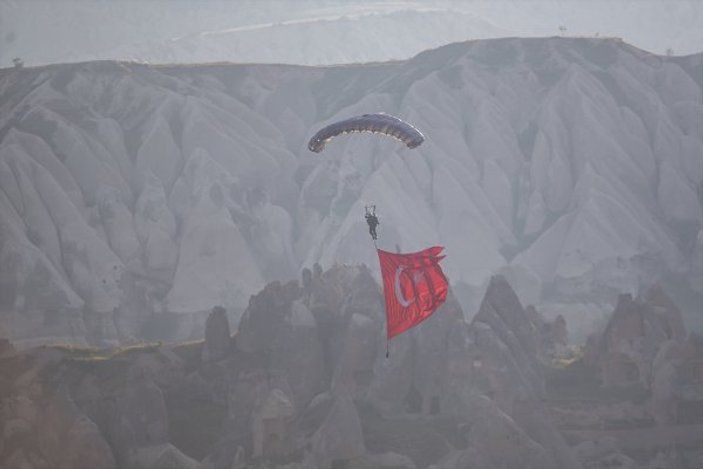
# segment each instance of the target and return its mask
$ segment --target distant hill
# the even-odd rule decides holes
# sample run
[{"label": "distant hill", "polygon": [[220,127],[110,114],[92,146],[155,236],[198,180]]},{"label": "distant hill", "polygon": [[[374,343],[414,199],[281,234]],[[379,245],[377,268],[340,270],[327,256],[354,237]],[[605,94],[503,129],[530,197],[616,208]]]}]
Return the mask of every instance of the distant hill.
[{"label": "distant hill", "polygon": [[285,63],[315,65],[381,61],[407,59],[424,50],[459,41],[504,37],[538,37],[556,35],[580,37],[619,37],[640,48],[658,54],[686,55],[703,51],[703,3],[692,1],[610,1],[604,0],[568,1],[550,0],[479,2],[460,0],[401,0],[303,0],[290,2],[277,0],[222,2],[115,1],[109,2],[4,0],[0,5],[0,66],[10,66],[16,56],[33,65],[106,59],[147,61],[151,63],[228,61],[240,63]]}]

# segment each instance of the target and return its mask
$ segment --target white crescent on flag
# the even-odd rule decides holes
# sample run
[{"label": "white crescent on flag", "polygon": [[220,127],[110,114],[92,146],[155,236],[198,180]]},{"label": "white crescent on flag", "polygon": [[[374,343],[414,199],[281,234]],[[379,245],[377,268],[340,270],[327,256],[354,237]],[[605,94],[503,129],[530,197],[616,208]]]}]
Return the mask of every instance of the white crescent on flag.
[{"label": "white crescent on flag", "polygon": [[407,307],[415,301],[415,296],[409,299],[405,299],[400,283],[400,277],[405,267],[406,266],[400,265],[396,270],[394,278],[394,290],[396,298],[400,305]]}]

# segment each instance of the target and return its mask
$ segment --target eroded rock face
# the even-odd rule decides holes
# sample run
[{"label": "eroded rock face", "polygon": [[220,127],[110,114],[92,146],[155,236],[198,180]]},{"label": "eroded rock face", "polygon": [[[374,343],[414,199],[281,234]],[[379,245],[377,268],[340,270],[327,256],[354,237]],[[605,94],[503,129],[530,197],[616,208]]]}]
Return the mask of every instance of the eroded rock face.
[{"label": "eroded rock face", "polygon": [[479,310],[468,331],[472,344],[470,348],[475,386],[481,392],[491,397],[502,411],[513,419],[522,431],[544,449],[555,467],[572,468],[580,467],[578,462],[557,430],[542,401],[545,395],[544,362],[546,355],[543,332],[540,328],[540,321],[522,307],[515,293],[504,277],[496,276],[492,278]]},{"label": "eroded rock face", "polygon": [[290,399],[281,389],[274,388],[262,399],[257,402],[252,418],[253,452],[253,458],[279,458],[285,456],[293,450],[293,440],[292,421],[296,413],[295,408]]},{"label": "eroded rock face", "polygon": [[546,320],[534,306],[530,305],[524,309],[530,321],[538,331],[541,338],[539,350],[541,358],[547,358],[547,356],[554,356],[562,354],[565,350],[569,341],[569,334],[566,321],[560,313],[551,321]]},{"label": "eroded rock face", "polygon": [[[96,424],[82,412],[65,392],[58,392],[48,403],[38,420],[32,423],[37,430],[38,448],[48,464],[54,464],[61,468],[79,467],[85,465],[98,468],[117,468],[116,461],[111,448]],[[30,404],[26,403],[25,408]]]},{"label": "eroded rock face", "polygon": [[121,467],[194,469],[197,463],[170,443],[168,410],[160,386],[179,386],[183,372],[173,354],[153,346],[136,346],[129,350],[78,349],[58,347],[39,348],[4,358],[1,364],[3,375],[13,378],[2,386],[0,396],[3,426],[0,438],[0,466],[42,468],[68,468],[88,467],[112,469]]},{"label": "eroded rock face", "polygon": [[[329,352],[326,356],[330,361],[330,367],[333,371],[331,388],[335,394],[344,392],[356,397],[363,397],[375,378],[374,367],[376,361],[382,353],[385,335],[384,306],[379,288],[366,267],[361,267],[351,283],[347,296],[337,318],[326,322],[328,328],[339,330],[328,338],[325,345]],[[322,316],[324,312],[317,315]]]},{"label": "eroded rock face", "polygon": [[[504,402],[503,408],[509,408],[511,399],[529,396],[538,397],[544,395],[544,375],[539,358],[542,354],[540,332],[523,308],[514,292],[503,276],[497,276],[492,278],[480,308],[472,323],[475,340],[478,348],[487,352],[488,366],[480,366],[480,369],[488,371],[489,375],[488,379],[501,383],[498,389],[491,390],[498,402]],[[500,368],[504,371],[492,373]],[[508,393],[516,393],[511,398]]]},{"label": "eroded rock face", "polygon": [[594,441],[586,441],[579,444],[575,447],[575,451],[580,460],[584,461],[585,465],[590,468],[613,467],[617,467],[625,469],[635,469],[640,466],[631,458],[622,453],[617,443],[613,437],[605,437]]},{"label": "eroded rock face", "polygon": [[[451,292],[446,302],[419,327],[414,328],[394,338],[390,344],[390,357],[385,359],[385,347],[379,347],[374,367],[374,379],[370,385],[366,398],[383,412],[387,412],[430,415],[442,413],[444,402],[454,386],[464,386],[468,377],[465,371],[466,361],[458,358],[466,349],[464,338],[466,326],[461,308]],[[385,346],[385,338],[381,337],[381,344]]]},{"label": "eroded rock face", "polygon": [[[411,469],[434,465],[438,468],[469,467],[479,469],[496,467],[579,468],[540,402],[543,380],[539,329],[503,278],[494,278],[475,320],[469,324],[453,294],[431,318],[393,340],[386,359],[382,293],[366,267],[337,266],[325,272],[320,269],[305,275],[302,289],[297,282],[270,284],[251,300],[234,337],[229,336],[224,309],[215,308],[207,322],[205,342],[171,346],[139,346],[121,351],[41,349],[29,352],[41,366],[31,375],[21,368],[13,378],[30,390],[3,400],[3,408],[11,409],[0,440],[0,463],[29,464],[43,454],[50,468],[65,456],[50,456],[66,445],[66,457],[74,462],[84,452],[97,467],[176,468],[191,469],[197,465],[193,454],[197,453],[201,468],[285,467],[302,469],[346,467]],[[42,376],[49,376],[67,395],[61,406],[50,404],[51,417],[41,438],[35,438],[44,409]],[[196,444],[173,437],[173,418],[181,425],[197,425],[209,438]],[[44,452],[27,442],[35,439],[47,448]],[[17,360],[16,354],[0,360]]]},{"label": "eroded rock face", "polygon": [[297,406],[305,405],[316,394],[322,390],[325,370],[323,351],[320,343],[318,326],[315,318],[302,301],[302,292],[295,280],[284,285],[274,282],[266,286],[258,295],[252,296],[250,303],[240,322],[236,339],[237,350],[247,353],[263,354],[267,356],[267,370],[283,373],[292,390],[291,398]]},{"label": "eroded rock face", "polygon": [[488,400],[482,399],[476,414],[475,424],[470,427],[467,437],[473,447],[478,449],[482,452],[489,465],[509,467],[552,468],[561,467],[555,458],[551,455],[538,443],[533,440],[521,429],[517,423]]},{"label": "eroded rock face", "polygon": [[409,457],[399,454],[391,452],[375,455],[367,455],[364,461],[366,467],[378,469],[416,469],[416,465],[414,463]]},{"label": "eroded rock face", "polygon": [[228,304],[240,311],[245,307],[247,298],[265,285],[258,264],[240,228],[233,219],[230,210],[238,207],[229,188],[236,185],[236,179],[203,147],[196,145],[189,151],[185,166],[170,195],[170,203],[180,221],[180,244],[177,264],[170,289],[165,299],[167,312],[184,314],[208,311],[213,304]]},{"label": "eroded rock face", "polygon": [[667,338],[676,341],[682,341],[686,338],[687,333],[681,313],[673,301],[663,288],[656,284],[644,291],[642,297],[643,301],[653,307],[658,321],[666,334]]},{"label": "eroded rock face", "polygon": [[694,422],[701,416],[695,412],[703,403],[703,338],[693,333],[684,342],[678,342],[672,340],[664,343],[660,349],[653,363],[652,368],[650,412],[658,424],[690,423]]},{"label": "eroded rock face", "polygon": [[202,351],[202,358],[203,362],[210,362],[220,360],[226,357],[229,351],[231,342],[229,321],[224,308],[215,306],[206,321],[205,332],[205,340]]},{"label": "eroded rock face", "polygon": [[73,424],[70,428],[66,436],[66,440],[59,450],[63,455],[63,466],[67,468],[86,466],[86,467],[103,468],[108,468],[117,467],[110,448],[100,433],[99,429],[95,423],[85,416],[80,416]]},{"label": "eroded rock face", "polygon": [[668,341],[680,342],[685,338],[686,332],[680,312],[661,287],[656,286],[647,290],[639,297],[634,299],[628,294],[620,295],[616,308],[603,333],[591,340],[587,351],[588,359],[599,372],[604,386],[640,386],[648,390],[652,381],[653,364],[658,353],[663,344]]},{"label": "eroded rock face", "polygon": [[[508,416],[513,426],[535,445],[536,451],[530,463],[535,467],[546,464],[550,467],[580,467],[578,462],[555,427],[541,401],[544,396],[544,376],[542,360],[546,354],[540,324],[527,313],[504,277],[493,277],[478,313],[470,324],[465,322],[460,308],[451,294],[444,306],[420,326],[394,339],[391,345],[391,357],[388,361],[381,357],[375,362],[375,377],[365,398],[383,413],[421,416],[446,415],[471,424],[476,421],[481,396],[502,415]],[[442,467],[452,467],[464,458],[471,459],[472,449],[465,454],[452,453]],[[496,460],[479,458],[473,467],[489,467],[501,463],[501,450],[496,449]],[[478,438],[478,432],[466,439]]]},{"label": "eroded rock face", "polygon": [[7,339],[3,338],[0,338],[0,358],[7,356],[13,355],[16,351],[14,347],[11,342]]},{"label": "eroded rock face", "polygon": [[465,449],[453,451],[431,468],[442,469],[458,468],[485,469],[493,467],[518,467],[545,468],[580,467],[578,463],[567,463],[549,449],[531,438],[516,421],[506,414],[490,399],[485,396],[470,393],[465,396],[465,409],[471,417],[462,429],[469,446]]},{"label": "eroded rock face", "polygon": [[196,469],[199,463],[185,455],[173,445],[167,443],[164,444],[141,447],[130,454],[128,466],[137,469]]},{"label": "eroded rock face", "polygon": [[330,469],[336,465],[343,464],[349,464],[362,459],[366,453],[360,420],[355,405],[349,396],[340,395],[335,398],[329,413],[322,425],[312,437],[312,450],[318,466],[323,469]]},{"label": "eroded rock face", "polygon": [[[71,327],[59,327],[43,338],[31,323],[54,312],[65,325],[78,299],[99,314],[122,308],[120,289],[107,274],[112,266],[165,280],[165,292],[148,298],[146,311],[162,310],[178,314],[207,313],[214,303],[243,310],[249,297],[269,281],[286,279],[302,267],[318,262],[376,262],[360,221],[364,200],[376,200],[383,213],[384,242],[408,246],[440,240],[452,254],[445,265],[450,278],[480,291],[493,273],[505,268],[515,273],[531,303],[538,302],[546,284],[562,297],[637,288],[640,281],[682,271],[693,288],[701,289],[701,201],[696,191],[703,174],[700,133],[701,92],[696,55],[686,59],[652,56],[613,39],[575,38],[505,39],[464,43],[438,49],[401,63],[325,69],[239,64],[190,67],[151,67],[143,64],[109,63],[62,64],[3,73],[0,80],[3,97],[0,146],[0,215],[7,238],[0,253],[2,273],[18,274],[2,279],[9,293],[1,301],[19,315],[2,322],[19,326],[11,339],[70,338]],[[406,117],[440,138],[430,139],[432,164],[424,157],[411,160],[388,156],[396,148],[367,138],[329,147],[336,157],[318,164],[301,145],[316,128],[350,112],[364,112],[370,105]],[[40,309],[24,308],[23,287],[32,285]],[[372,82],[384,84],[372,90],[359,84]],[[73,342],[84,340],[78,328]]]},{"label": "eroded rock face", "polygon": [[150,269],[172,275],[178,261],[178,247],[176,243],[176,218],[168,206],[163,185],[160,179],[151,175],[147,180],[135,206],[134,222],[137,236],[143,248],[145,266]]},{"label": "eroded rock face", "polygon": [[261,408],[266,398],[276,390],[284,395],[286,400],[290,403],[293,393],[284,373],[280,371],[267,370],[265,366],[251,370],[240,370],[236,376],[231,377],[227,399],[227,421],[225,426],[228,432],[237,438],[241,438],[246,441],[246,446],[250,447],[252,443],[250,436],[252,427],[251,426],[257,410]]}]

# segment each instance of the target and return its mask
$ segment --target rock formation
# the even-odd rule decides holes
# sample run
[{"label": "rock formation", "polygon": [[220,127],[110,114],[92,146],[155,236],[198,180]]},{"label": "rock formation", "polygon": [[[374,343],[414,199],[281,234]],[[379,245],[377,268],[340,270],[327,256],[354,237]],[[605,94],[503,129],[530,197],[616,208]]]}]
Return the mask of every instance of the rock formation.
[{"label": "rock formation", "polygon": [[236,338],[236,349],[249,354],[258,354],[264,358],[267,370],[282,373],[291,389],[290,397],[298,408],[324,389],[325,360],[320,339],[322,335],[315,318],[302,300],[302,292],[296,280],[283,285],[278,282],[270,283],[258,294],[253,296],[240,322]]},{"label": "rock formation", "polygon": [[658,424],[691,423],[703,420],[703,338],[697,334],[691,333],[686,340],[680,342],[673,340],[668,341],[662,344],[652,364],[650,412]]},{"label": "rock formation", "polygon": [[[474,313],[493,273],[504,272],[524,300],[534,305],[605,304],[616,294],[677,275],[687,294],[700,289],[703,213],[699,191],[703,178],[699,57],[660,57],[611,38],[549,38],[507,38],[448,45],[404,61],[318,69],[281,65],[224,64],[159,66],[105,61],[0,70],[0,328],[21,349],[45,343],[109,346],[128,343],[132,338],[169,341],[202,339],[206,318],[214,305],[222,305],[236,321],[248,306],[248,298],[272,281],[286,282],[304,267],[350,263],[377,265],[362,220],[364,199],[379,204],[382,242],[405,249],[440,242],[451,253],[443,265],[467,314]],[[390,141],[349,137],[330,145],[322,159],[309,153],[304,144],[320,126],[342,116],[383,110],[411,120],[429,138],[412,156]],[[582,316],[564,307],[567,323]],[[683,313],[695,319],[698,311],[689,306]],[[317,315],[314,298],[308,309]]]},{"label": "rock formation", "polygon": [[231,345],[230,328],[228,319],[224,308],[217,306],[212,311],[206,320],[205,331],[205,339],[202,351],[202,362],[208,362],[217,361],[226,357],[229,351]]},{"label": "rock formation", "polygon": [[647,290],[639,297],[634,299],[628,294],[620,295],[617,305],[603,333],[592,338],[586,353],[591,364],[597,368],[604,386],[640,386],[648,390],[652,381],[652,368],[655,358],[663,344],[669,341],[680,342],[684,340],[686,333],[680,312],[661,287],[656,286]]},{"label": "rock formation", "polygon": [[[675,312],[659,310],[668,304],[661,291],[646,298],[655,298],[642,317],[672,334],[661,343],[651,365],[651,398],[646,403],[592,403],[598,397],[587,385],[585,390],[594,409],[584,412],[584,404],[554,394],[554,373],[572,373],[569,369],[553,369],[548,344],[561,342],[566,334],[561,321],[546,322],[534,308],[524,308],[504,277],[492,277],[478,313],[469,323],[453,295],[431,318],[390,342],[390,357],[386,359],[382,292],[367,267],[337,265],[325,271],[319,268],[302,274],[302,282],[271,283],[252,298],[231,338],[224,308],[215,307],[207,322],[205,341],[182,344],[137,344],[119,350],[46,346],[16,353],[8,346],[0,357],[0,422],[0,466],[25,468],[76,467],[88,462],[91,468],[198,469],[262,468],[291,469],[335,468],[432,469],[515,467],[541,469],[606,467],[610,464],[635,464],[635,456],[623,442],[597,433],[606,422],[649,422],[647,426],[692,424],[695,432],[703,372],[703,340],[693,334],[680,341]],[[608,327],[610,344],[633,337],[629,328]],[[612,321],[630,325],[629,315],[640,314],[621,305]],[[671,457],[652,454],[642,459],[657,462]],[[621,299],[626,306],[641,300]],[[614,348],[603,349],[606,358]],[[683,455],[695,462],[689,451]]]},{"label": "rock formation", "polygon": [[576,444],[575,451],[587,467],[695,467],[703,463],[703,454],[694,450],[703,436],[703,365],[703,340],[695,333],[687,334],[680,312],[661,286],[655,285],[633,299],[631,295],[620,295],[617,305],[604,329],[593,334],[587,343],[581,357],[577,354],[561,368],[553,369],[548,380],[549,394],[553,400],[551,412],[558,424]]}]

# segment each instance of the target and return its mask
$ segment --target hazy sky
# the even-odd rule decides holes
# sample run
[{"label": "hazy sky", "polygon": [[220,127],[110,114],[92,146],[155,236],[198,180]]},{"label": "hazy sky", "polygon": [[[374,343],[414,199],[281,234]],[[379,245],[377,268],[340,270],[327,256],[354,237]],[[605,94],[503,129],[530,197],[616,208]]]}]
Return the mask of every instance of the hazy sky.
[{"label": "hazy sky", "polygon": [[[393,1],[373,0],[226,0],[0,0],[0,66],[9,66],[14,57],[21,57],[29,64],[60,62],[93,54],[110,55],[111,50],[133,45],[162,41],[203,32],[246,27],[270,28],[274,35],[276,27],[293,22],[318,18],[329,19],[387,13],[402,10],[453,10],[471,14],[515,36],[543,36],[559,34],[558,27],[563,25],[570,35],[618,36],[643,49],[662,54],[670,48],[677,54],[688,54],[703,51],[703,0],[490,0],[397,0]],[[420,50],[408,50],[408,55],[415,55]],[[417,34],[431,34],[431,31],[418,31]]]}]

